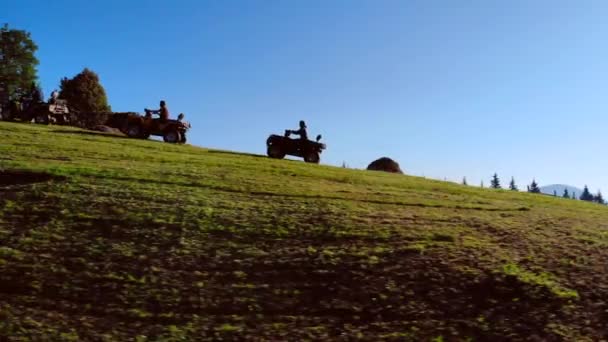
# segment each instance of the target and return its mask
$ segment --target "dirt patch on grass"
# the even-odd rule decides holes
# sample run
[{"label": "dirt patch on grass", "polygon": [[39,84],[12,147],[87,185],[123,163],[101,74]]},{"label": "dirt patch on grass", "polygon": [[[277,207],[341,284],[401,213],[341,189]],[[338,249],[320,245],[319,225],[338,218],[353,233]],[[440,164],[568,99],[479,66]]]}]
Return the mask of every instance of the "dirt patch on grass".
[{"label": "dirt patch on grass", "polygon": [[0,186],[21,185],[46,182],[53,180],[63,180],[66,178],[61,176],[56,176],[51,174],[40,172],[35,172],[19,170],[5,170],[0,172]]}]

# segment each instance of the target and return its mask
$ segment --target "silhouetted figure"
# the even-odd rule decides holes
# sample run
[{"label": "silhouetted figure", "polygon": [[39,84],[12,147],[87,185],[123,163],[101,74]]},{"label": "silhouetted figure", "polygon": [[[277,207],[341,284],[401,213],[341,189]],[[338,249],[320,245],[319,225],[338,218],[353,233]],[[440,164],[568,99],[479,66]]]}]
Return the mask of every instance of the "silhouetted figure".
[{"label": "silhouetted figure", "polygon": [[297,130],[287,130],[288,133],[293,134],[299,135],[301,140],[308,140],[307,131],[306,129],[307,127],[304,121],[302,119],[299,123],[300,128]]},{"label": "silhouetted figure", "polygon": [[34,83],[31,84],[30,93],[32,103],[37,104],[43,102],[43,95],[39,87]]},{"label": "silhouetted figure", "polygon": [[170,119],[169,118],[169,113],[168,109],[164,100],[160,100],[160,108],[157,110],[152,110],[146,109],[146,112],[149,112],[153,114],[158,114],[160,117],[160,121],[164,123],[165,122]]}]

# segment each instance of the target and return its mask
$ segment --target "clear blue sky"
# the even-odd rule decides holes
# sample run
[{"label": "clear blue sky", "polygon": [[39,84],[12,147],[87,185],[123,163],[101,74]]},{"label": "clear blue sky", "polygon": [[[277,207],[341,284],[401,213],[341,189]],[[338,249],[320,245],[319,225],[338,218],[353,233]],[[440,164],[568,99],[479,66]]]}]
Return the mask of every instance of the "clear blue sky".
[{"label": "clear blue sky", "polygon": [[196,145],[264,154],[266,136],[296,127],[299,119],[307,120],[310,135],[323,134],[329,149],[321,156],[324,163],[362,168],[380,155],[395,158],[409,174],[459,181],[464,175],[474,185],[483,178],[486,184],[496,171],[505,184],[512,175],[523,189],[534,177],[542,184],[565,183],[608,191],[607,129],[608,119],[608,1],[517,0],[512,1],[300,0],[283,1],[115,0],[86,1],[76,0],[1,0],[0,21],[31,32],[39,47],[39,75],[47,96],[63,76],[72,76],[87,66],[99,73],[114,111],[136,111],[155,106],[160,99],[166,99],[173,116],[183,111],[194,126],[189,141]]}]

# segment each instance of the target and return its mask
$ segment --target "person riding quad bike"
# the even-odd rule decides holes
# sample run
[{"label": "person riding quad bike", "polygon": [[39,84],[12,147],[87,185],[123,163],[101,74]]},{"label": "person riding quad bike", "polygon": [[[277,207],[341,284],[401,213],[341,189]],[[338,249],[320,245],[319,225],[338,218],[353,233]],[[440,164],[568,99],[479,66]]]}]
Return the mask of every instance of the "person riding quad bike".
[{"label": "person riding quad bike", "polygon": [[[319,142],[322,138],[319,134],[314,142],[307,139],[308,138],[305,121],[300,121],[300,130],[285,130],[285,136],[271,135],[267,140],[267,155],[272,158],[281,159],[288,155],[305,158],[303,159],[308,163],[320,163],[320,155],[323,150],[326,149],[326,145]],[[288,136],[292,134],[300,135],[300,139],[292,139]]]},{"label": "person riding quad bike", "polygon": [[305,121],[301,120],[300,119],[299,126],[300,128],[297,130],[286,130],[286,135],[292,134],[299,135],[301,140],[308,140],[307,129],[306,131],[307,127]]},{"label": "person riding quad bike", "polygon": [[[169,119],[169,112],[164,101],[160,101],[160,109],[156,110],[144,108],[145,116],[135,115],[128,115],[119,121],[123,121],[118,125],[120,130],[128,136],[134,138],[146,139],[152,136],[162,136],[165,142],[174,143],[186,143],[187,140],[186,135],[191,126],[188,122],[184,121],[184,115],[181,113],[177,120],[173,120]],[[161,118],[153,119],[153,114],[159,115]]]},{"label": "person riding quad bike", "polygon": [[145,109],[146,115],[152,114],[156,114],[160,116],[158,120],[163,123],[169,120],[169,113],[168,109],[164,100],[160,100],[160,108],[157,110]]}]

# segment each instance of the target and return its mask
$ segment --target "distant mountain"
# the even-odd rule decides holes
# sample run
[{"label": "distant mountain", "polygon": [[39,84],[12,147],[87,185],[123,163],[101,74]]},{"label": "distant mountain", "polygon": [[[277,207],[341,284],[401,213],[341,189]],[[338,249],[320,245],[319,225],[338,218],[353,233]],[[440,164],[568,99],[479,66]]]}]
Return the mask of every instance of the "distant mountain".
[{"label": "distant mountain", "polygon": [[558,184],[551,184],[553,185],[549,185],[540,187],[541,192],[545,194],[552,195],[556,192],[558,196],[562,196],[564,192],[564,189],[568,189],[568,191],[571,197],[573,192],[576,194],[577,200],[583,191],[583,190],[576,187],[570,185]]}]

